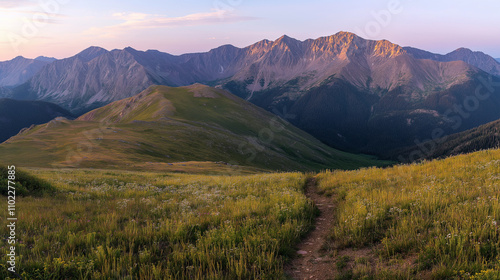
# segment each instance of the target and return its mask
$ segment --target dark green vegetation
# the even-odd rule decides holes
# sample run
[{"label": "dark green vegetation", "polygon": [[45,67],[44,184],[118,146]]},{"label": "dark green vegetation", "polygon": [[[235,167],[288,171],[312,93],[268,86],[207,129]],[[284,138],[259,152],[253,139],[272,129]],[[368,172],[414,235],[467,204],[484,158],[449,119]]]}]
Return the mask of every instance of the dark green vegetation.
[{"label": "dark green vegetation", "polygon": [[[16,206],[22,218],[17,222],[19,271],[27,279],[284,279],[283,265],[294,253],[294,246],[311,227],[315,209],[303,192],[310,175],[298,173],[282,173],[239,176],[216,176],[109,170],[29,169],[19,172],[23,187],[35,182],[43,182],[50,192],[18,197]],[[442,160],[382,169],[372,168],[349,171],[322,172],[316,176],[321,191],[336,202],[336,222],[330,225],[331,233],[324,253],[336,257],[330,264],[338,273],[338,279],[498,279],[500,272],[500,238],[498,225],[500,218],[500,176],[500,150],[488,150]],[[6,270],[6,255],[0,257],[0,278],[9,279]],[[7,208],[6,199],[1,199],[0,208]],[[0,235],[7,235],[7,227],[1,227]]]},{"label": "dark green vegetation", "polygon": [[[38,176],[57,188],[57,194],[40,197],[18,197],[16,206],[20,218],[17,224],[18,272],[26,279],[52,280],[57,279],[90,279],[94,280],[125,279],[283,279],[283,263],[293,250],[292,246],[309,230],[314,214],[314,205],[302,194],[306,176],[300,173],[264,174],[249,176],[209,176],[117,171],[79,170],[29,170],[30,174]],[[0,256],[0,279],[10,279],[6,267],[6,253]],[[8,236],[7,227],[1,226],[0,235]],[[1,198],[0,208],[7,209],[6,199]]]},{"label": "dark green vegetation", "polygon": [[345,153],[328,147],[304,132],[275,116],[225,91],[197,84],[189,87],[173,88],[162,86],[154,86],[134,97],[116,102],[88,113],[73,121],[62,119],[52,121],[47,124],[36,126],[12,138],[0,146],[0,157],[6,162],[23,166],[42,167],[78,167],[130,169],[148,169],[148,163],[159,166],[174,162],[199,161],[225,162],[229,165],[250,166],[268,170],[316,170],[328,168],[354,169],[363,166],[385,164],[370,157]]},{"label": "dark green vegetation", "polygon": [[0,143],[15,135],[23,128],[27,128],[34,124],[40,124],[45,123],[57,117],[63,117],[70,118],[73,116],[69,112],[54,104],[40,101],[21,101],[9,99],[0,99]]},{"label": "dark green vegetation", "polygon": [[392,156],[396,161],[398,157],[414,161],[415,160],[431,159],[442,158],[456,155],[469,153],[481,150],[485,150],[500,147],[500,121],[495,121],[463,132],[451,135],[432,141],[425,142],[417,146],[402,150],[396,153]]},{"label": "dark green vegetation", "polygon": [[[42,196],[46,194],[54,193],[56,190],[51,184],[28,173],[23,171],[16,170],[15,181],[14,179],[15,185],[14,185],[16,192],[16,196]],[[0,164],[0,194],[6,196],[8,193],[8,170],[6,166]]]},{"label": "dark green vegetation", "polygon": [[500,214],[500,150],[489,150],[418,164],[397,166],[385,169],[373,168],[350,171],[323,172],[318,177],[320,189],[337,201],[336,222],[331,225],[331,236],[328,248],[340,254],[338,265],[342,266],[342,257],[345,250],[359,251],[359,258],[369,257],[371,265],[367,266],[356,260],[348,279],[499,279],[500,271],[500,236],[499,232]]}]

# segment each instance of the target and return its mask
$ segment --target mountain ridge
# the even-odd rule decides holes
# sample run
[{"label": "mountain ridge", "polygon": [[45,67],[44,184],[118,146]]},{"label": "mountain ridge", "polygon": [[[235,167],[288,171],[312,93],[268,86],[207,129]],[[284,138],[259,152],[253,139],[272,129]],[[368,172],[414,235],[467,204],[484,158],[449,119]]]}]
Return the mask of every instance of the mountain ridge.
[{"label": "mountain ridge", "polygon": [[[158,165],[183,161],[221,161],[236,165],[246,165],[269,170],[317,170],[327,168],[354,168],[376,164],[383,164],[370,157],[350,154],[330,148],[299,129],[266,111],[223,90],[197,84],[191,86],[174,88],[165,86],[153,86],[133,97],[113,102],[105,106],[91,111],[73,121],[60,119],[28,129],[10,139],[0,146],[0,157],[14,163],[26,161],[28,156],[33,159],[30,163],[39,166],[120,168],[132,168],[145,162],[152,162]],[[14,151],[24,151],[19,154]]]},{"label": "mountain ridge", "polygon": [[[409,50],[385,40],[376,41],[363,39],[355,34],[347,32],[340,32],[334,35],[301,41],[285,35],[273,41],[263,40],[243,48],[235,47],[231,45],[224,45],[204,53],[186,54],[178,56],[151,50],[144,52],[128,47],[122,50],[108,51],[100,47],[91,46],[72,57],[56,61],[60,65],[45,69],[19,90],[10,97],[25,99],[39,99],[51,102],[56,102],[70,110],[83,111],[136,94],[153,84],[159,84],[173,86],[183,86],[199,82],[211,84],[215,81],[227,79],[244,80],[251,76],[260,76],[247,88],[251,91],[266,90],[274,80],[289,80],[308,73],[329,73],[317,77],[304,86],[308,87],[336,73],[358,87],[366,87],[368,82],[373,87],[378,87],[390,90],[400,82],[396,77],[387,77],[373,73],[394,71],[383,67],[372,70],[370,65],[378,65],[378,58],[382,59],[395,58],[407,55]],[[108,78],[116,78],[127,74],[112,67],[121,64],[127,67],[136,67],[137,76],[129,75],[134,77],[135,86],[118,82],[115,88],[108,83],[98,87],[99,79],[90,75],[86,68],[108,69]],[[414,83],[422,91],[427,83],[440,83],[433,79],[434,73],[417,79],[425,81]],[[82,100],[77,102],[66,100],[65,96],[80,92],[79,86],[85,84]],[[357,54],[372,57],[365,61],[348,64],[356,59]],[[60,77],[57,81],[46,83],[51,77]],[[368,68],[359,73],[359,66]],[[101,62],[92,61],[101,56]],[[69,74],[61,68],[71,69]],[[407,69],[414,72],[423,70]],[[108,56],[107,61],[102,58]],[[80,64],[74,60],[81,60]],[[66,101],[57,101],[61,98]]]},{"label": "mountain ridge", "polygon": [[42,70],[43,67],[53,62],[51,59],[43,58],[29,59],[19,56],[11,60],[0,62],[0,87],[10,87],[10,88],[21,85],[27,81],[37,73]]},{"label": "mountain ridge", "polygon": [[445,55],[437,54],[415,48],[409,47],[403,48],[410,54],[419,59],[429,59],[443,62],[458,61],[463,61],[476,67],[486,72],[490,73],[494,75],[500,76],[500,62],[494,58],[482,52],[478,51],[473,51],[467,48],[459,48]]},{"label": "mountain ridge", "polygon": [[[457,51],[452,61],[441,61],[425,58],[415,58],[417,51],[399,46],[386,40],[366,40],[350,32],[340,32],[334,35],[300,41],[285,35],[273,41],[262,40],[244,48],[224,45],[204,53],[186,54],[178,56],[151,50],[144,52],[128,47],[122,50],[107,50],[97,47],[88,48],[73,57],[53,62],[24,84],[7,93],[19,99],[38,99],[54,102],[74,112],[82,113],[137,94],[152,85],[185,86],[196,83],[206,84],[227,90],[271,112],[291,112],[295,118],[288,120],[333,147],[351,151],[369,153],[382,153],[391,148],[411,145],[414,139],[424,137],[437,126],[452,134],[450,121],[443,114],[458,104],[463,104],[490,74],[464,61],[455,59],[462,53],[471,54],[464,50]],[[488,104],[482,104],[480,109],[473,112],[473,116],[463,122],[462,130],[494,120],[500,116],[494,105],[500,102],[499,94],[493,94]],[[493,77],[493,84],[499,78]]]}]

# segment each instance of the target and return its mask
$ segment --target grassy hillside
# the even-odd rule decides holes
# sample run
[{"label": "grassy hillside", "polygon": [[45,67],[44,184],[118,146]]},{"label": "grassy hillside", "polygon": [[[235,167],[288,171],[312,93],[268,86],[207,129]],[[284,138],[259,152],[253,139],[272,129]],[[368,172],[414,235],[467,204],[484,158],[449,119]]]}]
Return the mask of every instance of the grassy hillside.
[{"label": "grassy hillside", "polygon": [[500,279],[500,233],[499,229],[500,217],[500,150],[489,150],[466,155],[462,155],[443,160],[401,166],[385,169],[373,168],[347,172],[326,172],[319,175],[320,188],[328,195],[332,195],[337,202],[338,206],[336,223],[331,225],[331,240],[327,247],[341,256],[347,250],[358,250],[359,259],[351,259],[342,275],[356,279],[423,279]]},{"label": "grassy hillside", "polygon": [[[316,208],[304,194],[304,186],[309,176],[301,173],[282,173],[239,176],[215,176],[149,172],[79,169],[29,169],[21,173],[22,185],[31,190],[35,182],[44,182],[44,191],[18,197],[16,207],[23,216],[18,222],[18,252],[21,258],[19,270],[26,279],[284,279],[283,264],[295,252],[294,246],[311,227]],[[337,279],[500,279],[500,193],[500,150],[489,150],[430,162],[386,168],[367,168],[354,171],[323,172],[315,176],[324,195],[334,200],[336,215],[324,253],[334,260],[329,264],[339,273]],[[6,279],[6,255],[0,257],[0,278]],[[0,208],[7,209],[7,199],[0,199]],[[0,235],[7,236],[7,227],[1,227]]]},{"label": "grassy hillside", "polygon": [[37,126],[16,136],[0,146],[0,157],[5,162],[22,166],[45,167],[114,168],[121,169],[155,169],[170,168],[168,163],[192,161],[226,162],[230,166],[248,166],[269,170],[316,170],[328,168],[354,169],[363,166],[386,164],[369,157],[345,153],[328,147],[311,136],[271,114],[225,91],[201,85],[195,85],[187,87],[173,88],[163,86],[154,86],[134,97],[119,101],[87,113],[74,121],[64,120],[56,120],[46,124]]},{"label": "grassy hillside", "polygon": [[[291,247],[310,227],[315,208],[301,192],[307,177],[299,173],[290,173],[247,176],[208,176],[120,171],[58,170],[30,170],[30,174],[45,180],[57,189],[56,195],[37,197],[19,197],[16,206],[22,216],[17,223],[18,253],[20,258],[18,270],[24,279],[200,279],[283,279],[283,261],[293,251]],[[3,253],[0,257],[0,279],[10,279],[6,268],[7,256]],[[0,208],[7,209],[7,199],[0,199]],[[8,227],[0,227],[0,235],[7,236]]]}]

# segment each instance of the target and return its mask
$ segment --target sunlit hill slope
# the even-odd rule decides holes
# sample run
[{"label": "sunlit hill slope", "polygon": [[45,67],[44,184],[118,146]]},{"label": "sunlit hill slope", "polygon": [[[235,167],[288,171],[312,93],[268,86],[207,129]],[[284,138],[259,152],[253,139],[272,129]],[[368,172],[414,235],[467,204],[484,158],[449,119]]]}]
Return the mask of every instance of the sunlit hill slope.
[{"label": "sunlit hill slope", "polygon": [[73,121],[60,118],[43,125],[37,126],[10,139],[0,147],[0,157],[7,162],[40,167],[70,167],[133,168],[146,163],[165,165],[172,162],[199,161],[225,162],[231,165],[241,165],[252,166],[269,170],[305,170],[331,168],[340,168],[351,169],[380,163],[368,157],[349,154],[328,147],[304,132],[273,115],[225,91],[197,84],[187,87],[174,88],[163,86],[153,86],[136,96],[116,102],[90,112]]}]

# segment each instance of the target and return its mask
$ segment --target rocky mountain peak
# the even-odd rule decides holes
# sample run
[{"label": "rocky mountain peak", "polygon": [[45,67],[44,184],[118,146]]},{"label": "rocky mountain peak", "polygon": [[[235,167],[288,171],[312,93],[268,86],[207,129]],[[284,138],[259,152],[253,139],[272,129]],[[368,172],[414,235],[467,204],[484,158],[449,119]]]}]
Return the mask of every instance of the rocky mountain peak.
[{"label": "rocky mountain peak", "polygon": [[294,43],[298,41],[298,40],[292,38],[285,34],[285,35],[282,36],[275,41],[276,44],[284,43],[285,44]]},{"label": "rocky mountain peak", "polygon": [[395,57],[401,55],[407,54],[407,52],[400,46],[396,44],[394,44],[386,40],[382,40],[380,41],[376,41],[376,43],[373,50],[373,56],[377,56],[381,57],[390,58]]},{"label": "rocky mountain peak", "polygon": [[281,50],[288,51],[292,51],[298,48],[300,48],[300,45],[301,41],[294,39],[286,35],[283,35],[275,41],[274,40],[273,47],[273,48],[277,48]]},{"label": "rocky mountain peak", "polygon": [[108,52],[106,49],[100,47],[92,46],[88,48],[77,54],[76,56],[80,59],[85,62],[87,62],[95,58]]},{"label": "rocky mountain peak", "polygon": [[255,54],[263,53],[268,51],[274,42],[266,39],[261,41],[260,41],[248,47],[247,48],[249,52],[250,55]]},{"label": "rocky mountain peak", "polygon": [[344,41],[351,42],[355,40],[355,39],[360,38],[360,37],[353,33],[351,32],[341,31],[329,37],[336,38],[334,39]]},{"label": "rocky mountain peak", "polygon": [[462,47],[460,48],[459,48],[452,52],[453,53],[459,53],[466,54],[464,53],[471,54],[473,53],[473,51],[467,48]]},{"label": "rocky mountain peak", "polygon": [[132,53],[137,52],[137,50],[129,46],[125,48],[124,47],[124,51],[126,51]]},{"label": "rocky mountain peak", "polygon": [[15,57],[12,61],[27,60],[27,59],[22,56],[19,56]]},{"label": "rocky mountain peak", "polygon": [[50,63],[56,61],[57,59],[53,57],[51,57],[39,56],[35,58],[36,61],[40,61]]}]

